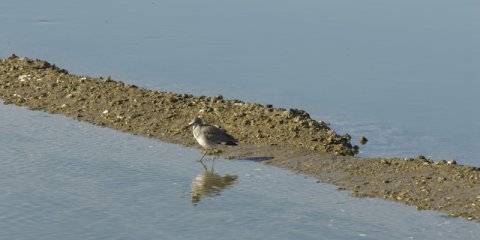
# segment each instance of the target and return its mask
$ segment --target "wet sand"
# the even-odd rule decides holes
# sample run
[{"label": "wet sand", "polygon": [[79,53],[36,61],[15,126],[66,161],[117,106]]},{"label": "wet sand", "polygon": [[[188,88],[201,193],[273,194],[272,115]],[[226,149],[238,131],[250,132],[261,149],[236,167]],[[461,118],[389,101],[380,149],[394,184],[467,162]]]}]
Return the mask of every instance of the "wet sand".
[{"label": "wet sand", "polygon": [[302,110],[277,108],[270,105],[263,105],[235,100],[227,100],[220,96],[209,97],[148,90],[108,78],[73,75],[45,61],[12,56],[0,62],[0,96],[6,104],[13,104],[51,113],[64,115],[94,124],[186,146],[198,147],[191,133],[185,126],[194,117],[200,115],[206,122],[216,124],[226,129],[239,140],[240,147],[219,149],[216,153],[228,159],[240,159],[260,161],[264,163],[281,167],[316,177],[319,181],[337,185],[339,190],[348,190],[355,197],[376,197],[416,206],[420,210],[436,210],[452,216],[459,216],[469,220],[480,221],[480,168],[460,165],[454,162],[440,161],[434,162],[421,156],[414,158],[358,158],[354,156],[358,151],[358,146],[352,146],[349,134],[339,135],[324,122],[311,119],[308,113]]}]

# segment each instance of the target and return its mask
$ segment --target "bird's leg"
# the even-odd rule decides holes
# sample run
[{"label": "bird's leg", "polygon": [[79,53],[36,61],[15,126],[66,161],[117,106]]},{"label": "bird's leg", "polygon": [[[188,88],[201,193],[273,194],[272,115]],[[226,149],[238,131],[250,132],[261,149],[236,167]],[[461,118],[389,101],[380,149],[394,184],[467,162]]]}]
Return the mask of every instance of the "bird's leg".
[{"label": "bird's leg", "polygon": [[202,162],[204,161],[199,160],[201,161],[199,161],[202,166],[204,167],[205,171],[209,172],[208,171],[208,170],[207,166]]},{"label": "bird's leg", "polygon": [[200,162],[202,162],[203,159],[207,153],[207,149],[205,149],[205,152],[199,161]]},{"label": "bird's leg", "polygon": [[211,172],[213,173],[214,171],[214,167],[215,159],[213,159],[212,162]]},{"label": "bird's leg", "polygon": [[202,162],[204,161],[202,161],[207,152],[207,149],[205,149],[205,153],[203,155],[200,160],[197,161],[200,162],[203,167],[204,167],[205,171],[208,171],[208,169],[204,163]]},{"label": "bird's leg", "polygon": [[215,151],[214,154],[212,156],[212,161],[214,161],[216,156],[216,155]]}]

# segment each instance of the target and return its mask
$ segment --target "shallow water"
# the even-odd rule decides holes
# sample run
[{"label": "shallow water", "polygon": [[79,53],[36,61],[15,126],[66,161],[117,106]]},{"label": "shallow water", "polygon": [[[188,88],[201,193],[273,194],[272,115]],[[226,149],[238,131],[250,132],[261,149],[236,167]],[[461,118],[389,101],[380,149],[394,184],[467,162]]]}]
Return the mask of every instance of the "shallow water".
[{"label": "shallow water", "polygon": [[[307,110],[315,118],[329,121],[339,133],[350,132],[355,140],[363,134],[370,140],[361,150],[360,156],[413,156],[421,154],[437,159],[455,159],[459,162],[479,166],[480,130],[480,67],[480,2],[467,0],[347,1],[245,1],[237,2],[213,0],[201,1],[86,1],[76,2],[56,0],[36,1],[2,0],[0,4],[0,58],[11,54],[44,59],[80,75],[108,76],[147,88],[205,95],[221,94],[226,97]],[[196,206],[191,204],[191,184],[204,168],[194,161],[199,155],[198,151],[96,127],[61,117],[2,106],[0,110],[1,157],[0,238],[17,239],[91,239],[206,238],[213,235],[231,238],[331,238],[414,239],[453,238],[478,239],[478,225],[374,199],[353,199],[331,186],[316,184],[314,180],[253,162],[218,160],[217,173],[238,176],[236,183],[220,192],[220,196],[203,198]]]},{"label": "shallow water", "polygon": [[[201,156],[199,151],[165,143],[72,120],[62,116],[30,111],[11,106],[0,106],[0,146],[0,187],[0,239],[212,239],[350,239],[439,239],[478,239],[480,235],[480,225],[460,219],[443,217],[439,213],[418,211],[413,207],[409,207],[376,199],[355,199],[329,185],[318,184],[314,179],[251,161],[216,159],[214,170],[220,175],[236,175],[238,180],[226,189],[220,189],[218,194],[202,198],[198,203],[192,204],[191,191],[192,182],[205,170],[196,160]],[[206,165],[210,168],[211,162],[207,161]]]}]

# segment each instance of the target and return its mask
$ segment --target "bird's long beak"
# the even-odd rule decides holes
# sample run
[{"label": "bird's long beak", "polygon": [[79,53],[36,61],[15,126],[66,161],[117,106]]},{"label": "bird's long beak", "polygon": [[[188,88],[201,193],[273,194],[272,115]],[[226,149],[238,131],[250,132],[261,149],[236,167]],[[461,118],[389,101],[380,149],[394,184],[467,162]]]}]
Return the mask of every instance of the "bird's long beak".
[{"label": "bird's long beak", "polygon": [[193,123],[191,123],[187,125],[183,128],[186,129],[190,127],[193,126]]}]

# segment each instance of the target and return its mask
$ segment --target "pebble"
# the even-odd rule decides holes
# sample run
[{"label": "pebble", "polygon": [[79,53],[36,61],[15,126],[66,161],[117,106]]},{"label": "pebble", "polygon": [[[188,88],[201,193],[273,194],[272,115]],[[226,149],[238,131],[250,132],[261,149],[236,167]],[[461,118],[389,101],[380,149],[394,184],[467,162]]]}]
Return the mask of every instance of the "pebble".
[{"label": "pebble", "polygon": [[447,164],[447,161],[445,160],[441,160],[437,162],[434,164],[441,165]]},{"label": "pebble", "polygon": [[458,163],[454,160],[450,160],[446,162],[448,163],[446,164],[455,165]]},{"label": "pebble", "polygon": [[24,74],[25,75],[20,75],[18,78],[19,81],[21,82],[25,82],[30,75]]},{"label": "pebble", "polygon": [[437,178],[437,182],[443,182],[447,180],[445,177],[440,177],[442,176],[438,177]]}]

